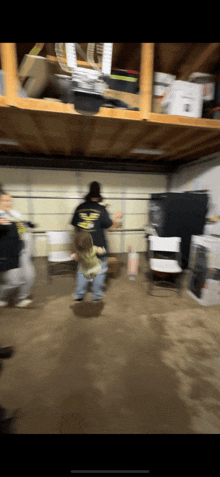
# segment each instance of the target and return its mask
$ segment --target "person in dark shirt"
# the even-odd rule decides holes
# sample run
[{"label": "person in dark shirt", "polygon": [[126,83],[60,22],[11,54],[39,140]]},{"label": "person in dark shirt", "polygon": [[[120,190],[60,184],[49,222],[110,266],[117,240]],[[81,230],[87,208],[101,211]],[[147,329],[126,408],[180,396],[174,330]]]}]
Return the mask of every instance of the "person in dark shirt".
[{"label": "person in dark shirt", "polygon": [[[95,181],[90,184],[90,188],[89,192],[85,198],[85,201],[77,207],[70,224],[75,227],[75,233],[81,230],[86,230],[91,234],[94,246],[104,248],[106,252],[97,256],[102,262],[102,268],[100,273],[93,279],[92,292],[93,301],[100,301],[104,294],[103,287],[108,267],[107,265],[108,247],[104,233],[104,229],[108,229],[108,231],[116,230],[119,220],[123,214],[120,212],[115,213],[112,221],[106,209],[101,203],[103,199],[100,193],[100,186],[98,182]],[[88,282],[78,268],[76,276],[77,282],[75,293],[72,295],[76,301],[82,301],[87,292]]]},{"label": "person in dark shirt", "polygon": [[0,307],[4,307],[8,305],[7,297],[12,290],[18,289],[18,301],[16,306],[21,307],[26,307],[33,301],[28,298],[34,282],[35,276],[34,268],[29,256],[29,245],[26,238],[26,227],[35,227],[31,222],[24,222],[21,215],[12,209],[12,198],[7,192],[3,190],[0,183],[0,277],[2,282],[0,286]]}]

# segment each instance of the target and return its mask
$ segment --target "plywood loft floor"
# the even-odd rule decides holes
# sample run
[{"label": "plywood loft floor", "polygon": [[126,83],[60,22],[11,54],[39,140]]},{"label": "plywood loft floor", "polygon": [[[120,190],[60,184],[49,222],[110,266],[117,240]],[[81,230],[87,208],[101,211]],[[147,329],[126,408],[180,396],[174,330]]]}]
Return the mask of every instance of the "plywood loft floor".
[{"label": "plywood loft floor", "polygon": [[[3,362],[3,369],[0,379],[0,403],[10,411],[19,408],[20,414],[17,426],[17,434],[198,434],[203,433],[218,434],[220,430],[219,382],[220,306],[202,307],[184,292],[180,299],[174,290],[156,289],[151,297],[147,294],[146,261],[143,255],[140,262],[140,273],[135,281],[129,281],[125,262],[117,279],[109,279],[103,305],[91,303],[91,294],[87,295],[85,302],[74,304],[71,295],[76,280],[70,276],[54,278],[51,285],[47,284],[45,261],[40,258],[35,260],[37,276],[33,292],[36,309],[23,310],[9,307],[1,310],[0,323],[1,346],[15,346],[15,352],[12,358]],[[182,285],[186,286],[186,276]]]}]

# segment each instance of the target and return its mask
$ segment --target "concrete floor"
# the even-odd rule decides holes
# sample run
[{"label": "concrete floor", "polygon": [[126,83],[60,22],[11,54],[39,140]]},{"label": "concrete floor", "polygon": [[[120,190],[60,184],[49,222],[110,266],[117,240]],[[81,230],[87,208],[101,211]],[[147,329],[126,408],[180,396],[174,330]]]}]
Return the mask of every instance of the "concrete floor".
[{"label": "concrete floor", "polygon": [[152,296],[147,295],[146,262],[144,255],[140,259],[140,272],[135,281],[129,281],[127,274],[126,261],[122,264],[118,278],[108,280],[104,304],[92,302],[90,292],[84,302],[74,304],[70,294],[74,291],[75,277],[67,276],[54,277],[51,285],[47,284],[45,261],[40,258],[34,260],[37,276],[33,291],[36,308],[23,310],[10,307],[1,310],[0,325],[1,346],[15,346],[15,353],[11,359],[4,361],[0,384],[0,403],[10,411],[20,408],[20,415],[17,425],[17,434],[175,434],[220,433],[219,347],[220,343],[220,304],[204,308],[186,294],[187,276],[183,276],[183,290],[181,298],[173,289],[156,288]]}]

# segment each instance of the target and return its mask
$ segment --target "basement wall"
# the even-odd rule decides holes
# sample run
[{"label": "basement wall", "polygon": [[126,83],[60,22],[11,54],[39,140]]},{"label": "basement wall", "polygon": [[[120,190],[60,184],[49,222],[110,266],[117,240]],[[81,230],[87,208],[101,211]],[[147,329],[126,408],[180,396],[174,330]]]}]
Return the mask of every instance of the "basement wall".
[{"label": "basement wall", "polygon": [[29,220],[39,225],[34,234],[34,256],[42,257],[47,255],[46,240],[46,232],[53,230],[74,230],[69,223],[76,207],[83,202],[83,198],[88,192],[90,182],[97,181],[102,185],[101,192],[104,198],[103,204],[109,204],[108,209],[111,218],[116,211],[120,210],[124,213],[123,222],[123,229],[115,232],[106,232],[110,253],[122,253],[127,252],[129,246],[140,253],[146,251],[146,240],[145,233],[142,229],[148,222],[148,204],[151,193],[165,192],[167,188],[167,176],[163,174],[146,174],[110,172],[53,170],[33,168],[29,169],[5,167],[0,167],[0,180],[7,192],[11,194],[13,199],[13,209],[23,214],[24,220]]},{"label": "basement wall", "polygon": [[[209,198],[209,209],[206,218],[220,216],[220,153],[209,156],[203,157],[200,160],[185,166],[181,166],[170,178],[169,187],[169,192],[182,192],[187,191],[208,190]],[[205,228],[205,233],[220,235],[220,221],[213,224],[207,224]]]}]

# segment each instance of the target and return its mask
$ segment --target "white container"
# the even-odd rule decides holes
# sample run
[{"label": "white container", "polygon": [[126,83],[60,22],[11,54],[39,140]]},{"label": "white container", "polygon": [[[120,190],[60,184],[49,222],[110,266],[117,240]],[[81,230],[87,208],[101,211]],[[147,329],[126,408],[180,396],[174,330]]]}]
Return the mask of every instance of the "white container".
[{"label": "white container", "polygon": [[206,101],[210,101],[214,100],[215,94],[215,83],[213,79],[213,75],[209,74],[202,73],[196,72],[197,73],[192,73],[188,78],[189,81],[193,83],[202,84],[203,90],[203,100]]},{"label": "white container", "polygon": [[162,73],[156,72],[154,73],[153,86],[153,96],[159,97],[164,95],[164,94],[168,89],[174,81],[176,77],[177,76],[173,75]]},{"label": "white container", "polygon": [[163,113],[171,115],[178,115],[190,117],[202,117],[203,97],[203,85],[199,84],[177,80],[178,81],[174,81],[170,88],[166,97],[162,102]]},{"label": "white container", "polygon": [[202,235],[200,236],[192,236],[191,239],[190,252],[189,269],[189,277],[187,293],[203,306],[207,306],[214,305],[220,302],[220,238],[206,235]]}]

